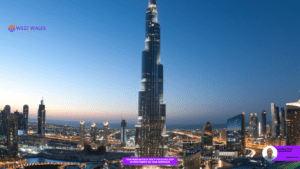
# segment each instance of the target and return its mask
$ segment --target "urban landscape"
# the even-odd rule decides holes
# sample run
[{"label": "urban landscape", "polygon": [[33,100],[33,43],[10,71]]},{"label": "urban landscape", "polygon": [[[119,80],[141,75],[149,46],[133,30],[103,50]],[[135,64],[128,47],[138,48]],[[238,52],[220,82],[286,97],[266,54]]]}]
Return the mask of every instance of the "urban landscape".
[{"label": "urban landscape", "polygon": [[[265,82],[261,83],[263,89],[251,87],[254,83],[246,80],[244,88],[240,86],[228,85],[228,95],[219,92],[227,87],[219,90],[215,82],[209,83],[200,96],[192,95],[199,89],[192,86],[202,86],[199,81],[192,83],[192,79],[198,79],[197,73],[187,73],[183,69],[176,73],[177,66],[186,62],[193,65],[193,60],[184,59],[178,61],[178,65],[172,65],[165,61],[164,52],[161,57],[161,39],[167,31],[161,31],[160,23],[174,22],[174,18],[164,18],[158,23],[158,3],[165,3],[158,0],[141,0],[141,2],[128,2],[134,11],[141,6],[146,7],[146,11],[136,15],[143,15],[144,23],[136,22],[137,26],[145,24],[145,36],[140,43],[145,47],[139,56],[130,56],[132,60],[141,61],[126,65],[130,61],[115,58],[120,65],[125,64],[126,66],[119,69],[117,64],[103,68],[103,72],[92,72],[109,60],[109,56],[100,56],[104,59],[87,61],[94,65],[84,68],[89,71],[85,76],[74,70],[83,68],[72,63],[64,62],[61,66],[66,68],[64,72],[58,68],[53,68],[54,73],[45,74],[44,69],[50,66],[43,59],[34,63],[42,67],[34,68],[29,66],[23,71],[34,70],[25,77],[37,72],[37,77],[27,81],[21,80],[13,80],[22,70],[16,73],[13,69],[5,69],[5,65],[0,67],[1,72],[0,77],[5,84],[1,85],[0,116],[0,168],[19,169],[52,168],[57,169],[146,169],[166,168],[187,169],[221,169],[225,168],[242,169],[300,168],[300,161],[268,161],[263,153],[264,149],[269,146],[300,146],[300,110],[299,43],[289,48],[298,58],[278,59],[288,74],[295,73],[291,76],[282,73],[271,78],[286,82],[282,85],[269,84]],[[177,165],[124,165],[125,157],[159,157],[163,158],[172,157],[177,160]],[[15,24],[8,27],[6,38],[11,39],[10,35],[19,33],[21,39],[26,39],[28,35],[20,35],[20,30],[27,30],[25,34],[49,32],[49,26],[36,27],[29,32],[27,26],[19,26]],[[98,82],[105,78],[102,74],[107,75],[107,80],[116,80],[119,75],[114,75],[114,71],[126,72],[125,68],[137,70],[141,72],[132,71],[138,87],[128,85],[128,81],[132,81],[132,77],[121,77],[120,81],[108,82]],[[104,4],[109,2],[92,2],[89,9],[83,4],[77,2],[70,3],[70,8],[89,13],[101,6],[105,9]],[[211,68],[217,71],[225,64],[224,70],[230,67],[229,62],[212,60]],[[292,23],[292,36],[298,43],[299,35],[298,20]],[[244,80],[244,75],[240,75],[238,71],[232,71],[237,80],[228,79],[234,83]],[[183,43],[174,49],[169,46],[164,49],[165,43],[173,43],[163,41],[162,50],[179,50],[183,46],[190,46]],[[3,55],[0,54],[2,63],[9,59],[9,51],[3,49]],[[185,89],[180,82],[184,76],[191,81]],[[121,33],[133,35],[137,30],[136,25],[129,28],[133,31],[129,33],[120,28]],[[44,47],[32,50],[40,50],[48,48],[46,43],[50,43],[52,34],[48,34]],[[77,12],[68,11],[63,18],[67,21]],[[75,46],[76,40],[69,40],[71,49],[85,48]],[[223,75],[211,74],[219,81],[230,75]],[[72,77],[66,74],[72,72],[80,79],[72,82]],[[87,52],[79,51],[73,52],[88,55],[97,52],[92,50]],[[18,54],[31,52],[31,49],[22,48]],[[55,62],[63,62],[62,56],[54,56]],[[193,114],[189,105],[200,106]],[[257,82],[262,80],[258,76],[270,76],[258,71]],[[79,65],[90,59],[86,58],[76,61]],[[48,6],[53,10],[59,6],[51,4],[41,5]],[[237,92],[248,88],[252,91],[240,94]],[[255,70],[246,70],[251,72],[246,78],[250,79]],[[83,30],[81,35],[76,33],[71,35],[86,37]],[[175,36],[185,36],[186,34],[171,33]],[[117,40],[117,43],[130,43],[124,40]],[[32,60],[36,60],[47,56],[37,56]],[[91,86],[75,86],[79,84],[91,84]],[[166,51],[172,56],[177,57],[172,51]],[[52,51],[59,51],[59,43],[56,49],[48,49]],[[109,51],[118,53],[117,47]],[[97,91],[99,83],[101,83],[101,92]],[[93,80],[94,74],[102,77]],[[65,80],[65,87],[62,79],[70,79],[70,83]],[[189,64],[177,69],[189,68]],[[127,89],[131,93],[136,94],[125,95]],[[186,96],[178,91],[189,92]],[[200,73],[207,73],[213,70],[209,69]],[[263,90],[268,90],[268,95],[264,95]],[[214,91],[217,96],[207,94]],[[116,5],[119,11],[124,7]],[[96,98],[104,98],[100,103]],[[219,4],[218,9],[222,9],[223,5]],[[67,23],[74,26],[77,22]],[[207,7],[211,5],[201,1]],[[34,81],[29,85],[25,84],[29,81]],[[31,63],[24,61],[24,66]],[[170,86],[167,82],[175,81]],[[93,42],[93,36],[99,35],[89,35]],[[208,79],[204,81],[213,81],[216,79]],[[232,65],[237,65],[243,62],[237,62]],[[104,96],[107,89],[110,93]],[[290,60],[288,64],[282,60]],[[24,9],[20,3],[19,9]],[[277,64],[274,69],[280,69]],[[171,81],[167,75],[172,75]],[[11,92],[15,87],[17,92]],[[129,51],[134,49],[127,46]],[[32,90],[35,94],[29,95]],[[111,32],[118,30],[112,28]],[[225,85],[230,83],[225,80]],[[131,106],[126,106],[129,101]],[[216,2],[212,2],[214,8]],[[132,22],[129,18],[126,22]],[[93,48],[86,46],[88,50]],[[71,55],[70,61],[74,59]],[[87,109],[82,112],[78,110]],[[110,109],[115,111],[105,111]]]}]

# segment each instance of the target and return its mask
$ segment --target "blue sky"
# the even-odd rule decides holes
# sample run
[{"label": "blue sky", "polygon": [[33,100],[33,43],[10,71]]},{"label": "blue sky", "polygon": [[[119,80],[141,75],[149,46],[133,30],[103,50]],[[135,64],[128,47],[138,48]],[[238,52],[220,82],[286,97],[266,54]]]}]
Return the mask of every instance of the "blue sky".
[{"label": "blue sky", "polygon": [[[141,54],[144,49],[145,27],[145,11],[147,7],[147,0],[79,1],[9,1],[3,0],[0,7],[0,81],[0,107],[10,104],[12,108],[21,110],[24,104],[28,104],[30,112],[29,118],[36,118],[38,106],[43,95],[48,119],[80,121],[119,122],[122,115],[128,122],[137,123],[137,114],[138,92],[141,88]],[[299,56],[300,52],[299,41],[300,2],[296,0],[292,1],[215,1],[191,0],[186,2],[178,0],[158,0],[158,20],[161,25],[161,62],[164,66],[164,100],[167,105],[167,123],[171,124],[204,123],[208,120],[212,123],[226,123],[227,119],[245,111],[246,121],[251,113],[260,113],[262,109],[266,110],[270,119],[271,102],[283,108],[287,102],[298,101],[300,85]],[[9,33],[8,28],[12,24],[19,26],[46,26],[46,30],[30,32],[18,30]]]}]

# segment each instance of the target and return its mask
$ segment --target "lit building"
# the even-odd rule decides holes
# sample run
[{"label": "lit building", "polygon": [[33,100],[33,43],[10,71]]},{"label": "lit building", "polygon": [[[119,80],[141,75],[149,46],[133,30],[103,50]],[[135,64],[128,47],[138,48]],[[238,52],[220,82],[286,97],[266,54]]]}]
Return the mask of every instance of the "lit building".
[{"label": "lit building", "polygon": [[97,133],[97,127],[95,123],[92,123],[91,128],[91,139],[92,143],[96,143]]},{"label": "lit building", "polygon": [[279,108],[274,105],[276,104],[272,103],[271,102],[271,107],[272,123],[272,138],[277,138],[280,134],[280,129]]},{"label": "lit building", "polygon": [[45,117],[46,113],[45,106],[43,102],[43,98],[41,101],[41,104],[39,105],[38,114],[38,121],[37,134],[38,134],[42,137],[46,136],[45,135]]},{"label": "lit building", "polygon": [[103,139],[103,146],[107,146],[108,144],[108,122],[104,122],[103,125],[103,130],[104,134]]},{"label": "lit building", "polygon": [[281,111],[279,112],[280,126],[280,136],[282,137],[286,136],[286,126],[285,113],[284,108],[281,108]]},{"label": "lit building", "polygon": [[299,98],[298,102],[291,103],[287,103],[286,106],[286,133],[286,145],[300,145],[300,130],[299,132],[300,126],[300,100]]},{"label": "lit building", "polygon": [[2,132],[3,126],[3,119],[2,118],[3,112],[4,111],[0,110],[0,136],[4,135],[3,134],[3,130]]},{"label": "lit building", "polygon": [[79,144],[81,149],[82,148],[84,147],[85,132],[85,122],[84,121],[80,121],[80,144]]},{"label": "lit building", "polygon": [[226,136],[227,150],[231,150],[240,152],[244,157],[245,149],[245,124],[244,113],[241,114],[227,120],[227,131]]},{"label": "lit building", "polygon": [[262,131],[261,133],[262,126],[262,123],[260,121],[258,124],[258,135],[261,135]]},{"label": "lit building", "polygon": [[168,157],[168,148],[167,146],[168,136],[166,133],[166,106],[163,102],[163,65],[159,62],[161,61],[160,52],[160,25],[157,20],[157,4],[156,0],[148,0],[148,7],[146,10],[146,22],[145,45],[145,49],[142,53],[142,75],[141,84],[142,86],[139,92],[138,115],[138,123],[136,126],[136,148],[135,157]]},{"label": "lit building", "polygon": [[266,111],[264,110],[262,110],[261,114],[262,118],[261,127],[261,134],[265,136],[266,134]]},{"label": "lit building", "polygon": [[17,109],[14,113],[18,118],[18,135],[25,135],[25,118],[23,113],[18,112],[18,111]]},{"label": "lit building", "polygon": [[253,138],[258,138],[259,135],[258,130],[258,117],[256,112],[253,117],[253,124],[252,122],[253,126]]},{"label": "lit building", "polygon": [[10,115],[11,109],[10,105],[6,105],[4,108],[4,110],[2,112],[2,134],[6,136],[7,136],[7,123],[9,115]]},{"label": "lit building", "polygon": [[10,114],[7,121],[7,148],[9,153],[12,154],[12,157],[16,157],[18,152],[18,116],[15,114]]},{"label": "lit building", "polygon": [[25,134],[28,134],[28,123],[29,109],[28,105],[24,105],[23,107],[23,111],[25,123]]},{"label": "lit building", "polygon": [[126,146],[127,138],[126,130],[127,124],[125,120],[122,120],[121,125],[121,146]]},{"label": "lit building", "polygon": [[253,129],[254,131],[253,127],[253,124],[254,120],[253,122],[254,118],[253,113],[251,113],[249,119],[249,136],[252,137],[253,137]]},{"label": "lit building", "polygon": [[208,146],[212,146],[213,138],[212,132],[212,128],[210,122],[208,122],[204,125],[201,138],[202,146],[203,148]]}]

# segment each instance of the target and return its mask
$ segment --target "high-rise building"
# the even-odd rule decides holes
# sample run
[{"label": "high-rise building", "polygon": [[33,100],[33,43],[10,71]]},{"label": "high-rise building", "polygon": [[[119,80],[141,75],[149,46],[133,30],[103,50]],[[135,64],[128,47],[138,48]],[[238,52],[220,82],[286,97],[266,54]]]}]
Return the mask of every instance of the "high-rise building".
[{"label": "high-rise building", "polygon": [[106,146],[108,145],[108,122],[104,122],[103,125],[103,130],[104,134],[103,139],[103,145]]},{"label": "high-rise building", "polygon": [[272,103],[271,102],[271,107],[272,123],[272,138],[278,138],[278,137],[280,134],[280,127],[279,112],[279,108],[274,105],[276,104]]},{"label": "high-rise building", "polygon": [[262,110],[261,114],[262,118],[261,129],[261,134],[265,136],[266,136],[266,111],[264,110]]},{"label": "high-rise building", "polygon": [[13,157],[16,157],[18,153],[18,119],[17,115],[13,114],[11,114],[8,119],[7,122],[7,148],[9,153],[13,155]]},{"label": "high-rise building", "polygon": [[23,107],[23,111],[25,123],[25,134],[28,134],[28,123],[29,109],[28,105],[24,105]]},{"label": "high-rise building", "polygon": [[25,133],[25,118],[23,113],[18,112],[18,111],[17,109],[14,113],[18,118],[18,135],[24,135]]},{"label": "high-rise building", "polygon": [[148,7],[146,10],[146,22],[145,45],[145,49],[142,53],[142,77],[141,81],[142,85],[141,89],[139,92],[138,115],[138,125],[136,125],[136,148],[135,157],[168,157],[167,146],[168,136],[166,133],[166,106],[163,102],[163,65],[159,62],[161,61],[160,52],[160,25],[157,19],[157,4],[156,0],[148,0]]},{"label": "high-rise building", "polygon": [[235,116],[227,120],[227,124],[226,129],[227,127],[226,138],[227,148],[228,150],[239,151],[241,155],[245,156],[244,155],[245,151],[245,122],[244,113],[241,114],[236,116]]},{"label": "high-rise building", "polygon": [[280,136],[282,137],[286,136],[286,123],[285,116],[285,112],[284,108],[281,108],[281,111],[279,112],[280,126]]},{"label": "high-rise building", "polygon": [[213,141],[212,128],[210,122],[207,122],[203,127],[202,135],[201,137],[202,147],[212,146]]},{"label": "high-rise building", "polygon": [[6,105],[4,108],[4,110],[2,112],[2,125],[3,123],[2,127],[2,131],[3,135],[7,136],[7,123],[9,115],[10,115],[11,109],[10,105]]},{"label": "high-rise building", "polygon": [[38,114],[38,130],[37,134],[38,134],[43,137],[45,136],[45,117],[46,113],[45,106],[43,102],[43,98],[41,101],[41,104],[39,105]]},{"label": "high-rise building", "polygon": [[3,126],[3,119],[2,118],[3,112],[4,111],[0,110],[0,138],[3,134],[3,130],[2,132]]},{"label": "high-rise building", "polygon": [[253,129],[254,131],[253,127],[253,123],[254,117],[252,112],[249,117],[249,136],[252,137],[253,137]]},{"label": "high-rise building", "polygon": [[299,98],[298,102],[291,103],[287,103],[286,106],[286,141],[286,145],[300,145],[300,122],[300,100]]},{"label": "high-rise building", "polygon": [[97,127],[95,123],[92,123],[91,128],[91,141],[94,143],[96,143],[97,133]]},{"label": "high-rise building", "polygon": [[84,148],[85,133],[85,122],[84,121],[80,121],[80,148]]},{"label": "high-rise building", "polygon": [[258,117],[256,112],[253,117],[253,124],[252,122],[253,126],[253,136],[254,138],[258,138],[259,135],[258,130]]},{"label": "high-rise building", "polygon": [[126,146],[127,139],[127,135],[126,131],[127,123],[125,120],[122,120],[121,125],[121,146]]}]

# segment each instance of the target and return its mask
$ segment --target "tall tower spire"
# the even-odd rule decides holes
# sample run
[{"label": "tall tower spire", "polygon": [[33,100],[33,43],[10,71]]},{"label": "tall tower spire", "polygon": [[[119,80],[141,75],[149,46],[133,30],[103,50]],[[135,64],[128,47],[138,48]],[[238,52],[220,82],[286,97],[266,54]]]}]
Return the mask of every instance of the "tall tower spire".
[{"label": "tall tower spire", "polygon": [[160,62],[160,25],[157,19],[158,12],[157,11],[157,0],[148,0],[148,7],[146,10],[146,18],[145,45],[145,49],[142,53],[142,75],[141,84],[142,86],[139,92],[138,115],[138,125],[136,125],[136,157],[164,157],[168,156],[167,147],[166,122],[166,106],[163,102],[163,66]]}]

